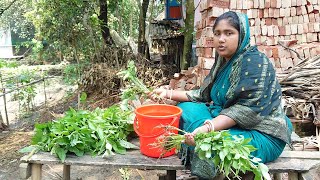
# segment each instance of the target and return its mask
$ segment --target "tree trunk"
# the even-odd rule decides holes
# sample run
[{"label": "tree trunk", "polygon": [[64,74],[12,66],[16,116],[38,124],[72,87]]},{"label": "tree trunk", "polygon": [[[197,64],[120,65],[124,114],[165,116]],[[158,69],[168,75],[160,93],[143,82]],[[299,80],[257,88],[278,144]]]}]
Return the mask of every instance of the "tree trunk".
[{"label": "tree trunk", "polygon": [[139,28],[138,45],[138,52],[144,55],[146,55],[147,43],[146,44],[145,33],[145,29],[146,23],[145,25],[146,18],[146,14],[148,9],[149,1],[150,0],[143,0],[142,5],[140,4],[139,0],[138,1],[139,7],[140,7],[139,24]]},{"label": "tree trunk", "polygon": [[118,28],[118,32],[120,36],[120,37],[124,37],[123,36],[122,30],[123,32],[122,27],[122,12],[123,8],[121,6],[122,1],[120,0],[117,5],[118,7],[118,17],[119,23],[117,24],[119,24]]},{"label": "tree trunk", "polygon": [[193,40],[194,22],[194,1],[186,1],[186,16],[185,23],[184,42],[183,53],[182,60],[180,63],[180,68],[181,70],[185,70],[190,66],[190,62],[192,57],[192,44]]},{"label": "tree trunk", "polygon": [[104,40],[105,43],[110,45],[113,44],[112,39],[110,35],[110,31],[108,27],[108,23],[107,10],[107,1],[105,0],[99,0],[100,8],[100,12],[99,19],[102,21],[101,26],[102,36]]}]

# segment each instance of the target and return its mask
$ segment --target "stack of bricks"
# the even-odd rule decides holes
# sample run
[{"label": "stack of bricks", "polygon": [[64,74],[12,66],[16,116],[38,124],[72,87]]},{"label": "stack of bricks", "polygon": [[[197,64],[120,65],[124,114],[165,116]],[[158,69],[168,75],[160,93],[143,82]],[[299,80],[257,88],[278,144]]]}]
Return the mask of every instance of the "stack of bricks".
[{"label": "stack of bricks", "polygon": [[198,64],[203,70],[202,76],[206,76],[214,62],[213,34],[212,27],[215,19],[223,13],[230,10],[247,14],[249,19],[251,37],[250,41],[252,45],[257,45],[260,51],[264,52],[270,59],[273,63],[277,71],[283,71],[295,65],[300,61],[295,53],[284,48],[278,44],[279,41],[286,40],[297,40],[297,44],[290,47],[298,52],[302,58],[308,58],[320,54],[320,18],[319,14],[320,0],[202,0],[199,6],[201,14],[201,20],[196,23],[196,32]]}]

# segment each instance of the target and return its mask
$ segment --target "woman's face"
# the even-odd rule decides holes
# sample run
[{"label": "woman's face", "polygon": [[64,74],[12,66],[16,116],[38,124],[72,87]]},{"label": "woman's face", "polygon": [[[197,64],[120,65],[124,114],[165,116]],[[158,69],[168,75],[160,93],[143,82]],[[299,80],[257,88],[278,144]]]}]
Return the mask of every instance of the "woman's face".
[{"label": "woman's face", "polygon": [[214,46],[219,55],[223,57],[227,60],[230,60],[233,55],[234,53],[235,55],[238,45],[239,38],[239,34],[238,30],[229,24],[228,20],[224,19],[219,22],[214,30]]}]

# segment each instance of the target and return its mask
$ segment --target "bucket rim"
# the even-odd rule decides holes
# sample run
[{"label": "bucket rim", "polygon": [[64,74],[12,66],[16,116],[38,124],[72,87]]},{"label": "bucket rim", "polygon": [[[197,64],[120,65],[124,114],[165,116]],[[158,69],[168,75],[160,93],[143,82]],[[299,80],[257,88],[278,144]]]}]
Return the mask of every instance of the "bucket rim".
[{"label": "bucket rim", "polygon": [[[138,107],[134,110],[135,114],[138,115],[149,117],[151,117],[164,118],[177,116],[182,114],[182,109],[179,107],[174,105],[164,104],[148,104],[146,105],[142,105]],[[146,115],[138,112],[138,108],[139,109],[147,107],[151,107],[149,106],[155,106],[170,107],[175,108],[179,110],[179,112],[174,114],[168,115],[163,116],[165,115],[158,116],[152,115]]]}]

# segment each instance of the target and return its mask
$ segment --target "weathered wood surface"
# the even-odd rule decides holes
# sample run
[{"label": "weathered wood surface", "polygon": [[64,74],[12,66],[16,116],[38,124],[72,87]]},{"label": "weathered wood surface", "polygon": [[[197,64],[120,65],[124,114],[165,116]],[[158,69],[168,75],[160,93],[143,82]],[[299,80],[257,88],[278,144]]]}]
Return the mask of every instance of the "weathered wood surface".
[{"label": "weathered wood surface", "polygon": [[273,162],[269,163],[266,164],[269,168],[269,172],[273,173],[288,172],[294,172],[292,171],[299,172],[305,172],[320,166],[320,152],[318,151],[284,151],[280,156],[278,159]]},{"label": "weathered wood surface", "polygon": [[[117,154],[113,156],[105,158],[101,158],[100,156],[94,157],[89,156],[77,157],[73,155],[68,155],[64,163],[62,164],[68,165],[91,166],[105,166],[124,167],[140,169],[172,170],[181,170],[186,168],[181,164],[180,160],[176,155],[169,157],[160,159],[147,157],[141,154],[139,150],[128,151],[126,155],[121,155]],[[313,168],[320,166],[320,151],[284,151],[279,158],[275,161],[267,164],[269,168],[270,173],[293,172],[304,172],[308,171]],[[26,156],[22,157],[21,162],[40,164],[59,164],[61,163],[59,159],[49,153],[40,153],[33,155],[28,161]]]},{"label": "weathered wood surface", "polygon": [[[82,157],[78,157],[73,155],[68,155],[64,163],[62,164],[68,165],[91,166],[108,166],[123,167],[127,167],[139,169],[143,169],[166,170],[180,170],[185,169],[180,160],[177,156],[173,156],[165,158],[160,159],[156,158],[152,158],[142,155],[139,150],[131,150],[133,151],[128,151],[125,155],[121,155],[117,154],[106,158],[103,158],[100,156],[93,157],[88,155]],[[49,153],[40,152],[34,155],[27,161],[27,156],[21,157],[21,162],[33,163],[38,164],[61,164],[61,161],[57,158]]]}]

